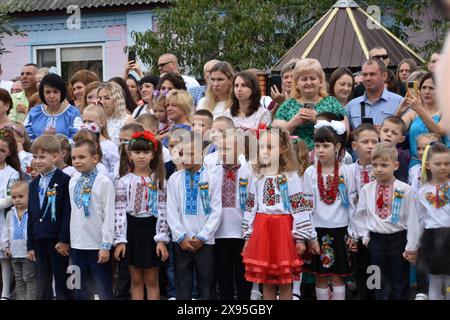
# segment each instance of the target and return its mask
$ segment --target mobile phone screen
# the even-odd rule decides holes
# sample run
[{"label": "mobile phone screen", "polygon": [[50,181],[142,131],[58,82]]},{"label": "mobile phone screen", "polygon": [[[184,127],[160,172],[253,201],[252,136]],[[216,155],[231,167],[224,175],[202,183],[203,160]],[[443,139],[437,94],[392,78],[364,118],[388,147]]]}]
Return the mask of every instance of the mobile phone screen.
[{"label": "mobile phone screen", "polygon": [[369,117],[363,117],[362,119],[362,123],[368,123],[373,125],[373,118]]},{"label": "mobile phone screen", "polygon": [[128,61],[136,61],[136,55],[135,51],[130,50],[128,53]]}]

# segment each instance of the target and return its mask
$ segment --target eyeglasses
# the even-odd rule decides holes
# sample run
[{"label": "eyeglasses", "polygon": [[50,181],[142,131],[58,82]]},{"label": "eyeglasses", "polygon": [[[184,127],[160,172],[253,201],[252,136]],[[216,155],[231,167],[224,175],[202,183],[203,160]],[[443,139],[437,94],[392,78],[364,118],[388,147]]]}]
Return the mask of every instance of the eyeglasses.
[{"label": "eyeglasses", "polygon": [[169,62],[162,63],[157,65],[158,68],[160,69],[166,65],[173,62],[174,61],[167,61]]},{"label": "eyeglasses", "polygon": [[380,59],[385,60],[389,58],[390,57],[386,54],[387,55],[374,55],[373,58],[377,58]]}]

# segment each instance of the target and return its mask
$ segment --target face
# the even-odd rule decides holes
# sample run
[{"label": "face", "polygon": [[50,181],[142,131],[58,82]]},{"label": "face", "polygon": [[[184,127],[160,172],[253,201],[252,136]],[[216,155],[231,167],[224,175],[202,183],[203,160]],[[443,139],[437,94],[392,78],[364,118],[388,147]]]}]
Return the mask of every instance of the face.
[{"label": "face", "polygon": [[174,85],[169,80],[165,80],[161,85],[160,91],[161,90],[163,92],[169,92],[174,89]]},{"label": "face", "polygon": [[372,160],[373,172],[373,173],[377,180],[378,181],[382,183],[386,183],[393,179],[394,177],[394,171],[398,169],[399,165],[399,161],[394,161],[388,158],[377,158]]},{"label": "face", "polygon": [[430,105],[434,105],[436,96],[435,93],[435,86],[433,80],[434,79],[428,79],[423,82],[421,87],[420,90],[420,94],[423,102]]},{"label": "face", "polygon": [[4,102],[0,100],[0,115],[3,115],[7,113],[10,106]]},{"label": "face", "polygon": [[128,88],[132,96],[134,97],[138,96],[138,90],[139,92],[138,86],[137,86],[135,81],[131,79],[127,79],[126,82]]},{"label": "face", "polygon": [[221,145],[220,139],[221,139],[225,136],[226,132],[226,131],[230,129],[225,121],[214,121],[210,132],[210,140],[217,145]]},{"label": "face", "polygon": [[20,186],[20,187],[13,188],[11,191],[11,196],[13,204],[17,209],[22,210],[27,208],[28,204],[28,188],[24,186]]},{"label": "face", "polygon": [[440,56],[441,55],[437,53],[433,53],[428,64],[428,69],[430,72],[434,72],[439,61]]},{"label": "face", "polygon": [[367,91],[372,92],[376,92],[384,87],[385,82],[387,78],[387,72],[381,72],[380,67],[375,63],[371,64],[365,64],[362,69],[363,84]]},{"label": "face", "polygon": [[59,89],[55,88],[45,85],[44,88],[44,97],[46,102],[48,106],[53,107],[54,107],[58,106],[61,102],[61,93]]},{"label": "face", "polygon": [[387,142],[391,145],[393,146],[397,146],[398,144],[403,142],[405,138],[406,137],[402,135],[401,127],[400,126],[389,121],[385,121],[381,128],[380,129],[380,138],[381,142]]},{"label": "face", "polygon": [[238,77],[235,79],[234,86],[234,95],[236,96],[237,100],[241,102],[248,102],[252,94],[252,90],[247,84],[242,77]]},{"label": "face", "polygon": [[74,83],[73,87],[72,85],[73,93],[75,100],[80,101],[83,99],[85,92],[86,86],[80,81]]},{"label": "face", "polygon": [[333,143],[329,142],[316,142],[315,145],[315,153],[320,161],[323,163],[332,160],[336,159],[338,151],[339,151],[340,147],[340,143],[339,143],[335,146]]},{"label": "face", "polygon": [[367,130],[361,132],[356,140],[352,142],[352,146],[353,148],[357,153],[360,160],[369,161],[371,160],[371,155],[374,148],[377,143],[378,143],[379,139],[378,134],[372,131]]},{"label": "face", "polygon": [[219,96],[223,96],[229,94],[231,85],[231,82],[229,78],[223,73],[219,71],[215,71],[210,73],[210,78],[209,83],[214,94],[214,95]]},{"label": "face", "polygon": [[95,112],[91,111],[85,111],[82,115],[83,123],[87,124],[91,123],[95,123],[102,127],[105,125],[103,120],[102,122],[101,120]]},{"label": "face", "polygon": [[43,152],[39,150],[37,153],[33,154],[33,159],[36,170],[40,173],[45,173],[49,172],[54,168],[58,158],[59,153],[55,153]]},{"label": "face", "polygon": [[181,123],[185,118],[186,120],[187,115],[181,108],[180,106],[173,101],[167,101],[166,110],[167,108],[167,115],[169,119],[176,123]]},{"label": "face", "polygon": [[78,171],[82,173],[86,173],[92,171],[96,166],[99,160],[98,154],[92,155],[91,154],[87,145],[82,146],[78,147],[72,149],[71,158],[72,156],[72,164],[74,168]]},{"label": "face", "polygon": [[355,87],[363,83],[363,76],[360,74],[358,74],[358,75],[354,77],[355,83]]},{"label": "face", "polygon": [[263,132],[260,137],[258,147],[259,145],[259,160],[261,164],[266,165],[275,165],[279,163],[280,151],[280,145],[279,141],[273,133]]},{"label": "face", "polygon": [[132,130],[120,130],[119,137],[119,139],[120,143],[124,143],[128,142],[131,138],[131,137],[134,133],[134,131]]},{"label": "face", "polygon": [[18,93],[23,91],[22,82],[20,81],[15,81],[13,84],[13,85],[11,89],[11,93]]},{"label": "face", "polygon": [[290,95],[292,88],[292,84],[294,71],[292,70],[291,70],[284,73],[282,79],[282,90],[289,94]]},{"label": "face", "polygon": [[440,181],[445,180],[447,180],[447,178],[450,172],[450,152],[445,152],[447,153],[436,153],[432,155],[431,156],[429,160],[426,164],[427,169],[431,171],[433,179],[436,179]]},{"label": "face", "polygon": [[106,114],[108,118],[112,116],[114,113],[115,107],[112,99],[110,94],[107,90],[103,89],[100,89],[98,92],[98,99],[105,110]]},{"label": "face", "polygon": [[194,143],[187,143],[180,145],[180,144],[176,147],[180,146],[179,156],[181,157],[181,163],[183,168],[187,170],[191,170],[195,165],[196,161],[195,156],[196,154],[194,148]]},{"label": "face", "polygon": [[2,140],[0,140],[0,164],[4,164],[6,160],[6,158],[10,155],[10,151],[9,148],[8,143]]},{"label": "face", "polygon": [[86,96],[87,105],[93,104],[95,105],[97,101],[97,89],[95,89],[87,93]]},{"label": "face", "polygon": [[319,91],[321,84],[320,78],[318,74],[317,73],[313,71],[309,71],[302,74],[301,74],[296,83],[297,89],[301,94],[301,96],[306,98],[309,99],[313,99],[318,96]]},{"label": "face", "polygon": [[177,68],[176,67],[175,60],[174,62],[173,57],[167,56],[163,56],[158,59],[158,66],[160,73],[161,74],[169,72],[175,72]]},{"label": "face", "polygon": [[399,68],[399,77],[401,81],[407,81],[409,76],[411,73],[411,68],[408,63],[403,63]]},{"label": "face", "polygon": [[35,162],[33,159],[30,165],[30,175],[32,179],[34,179],[38,177],[39,176],[39,172],[36,167]]},{"label": "face", "polygon": [[238,163],[238,159],[237,144],[236,136],[232,135],[228,135],[225,139],[223,139],[221,144],[220,147],[220,152],[222,156],[222,162],[225,164],[233,165]]},{"label": "face", "polygon": [[154,115],[158,118],[159,122],[166,123],[167,121],[167,113],[165,105],[158,104],[154,106],[153,111],[154,111]]},{"label": "face", "polygon": [[209,63],[205,64],[204,69],[204,78],[207,85],[209,85],[210,75],[211,70],[216,63],[217,62],[212,62],[214,63]]},{"label": "face", "polygon": [[194,115],[193,118],[193,130],[202,134],[202,136],[205,134],[207,130],[211,129],[211,121],[209,117],[202,115]]},{"label": "face", "polygon": [[26,66],[22,68],[21,73],[21,80],[23,89],[28,90],[26,89],[31,89],[36,87],[36,77],[35,79],[36,73],[36,67],[32,66]]},{"label": "face", "polygon": [[386,50],[384,49],[372,49],[369,54],[370,58],[378,58],[382,60],[385,64],[387,67],[390,61]]},{"label": "face", "polygon": [[335,94],[338,99],[342,101],[347,101],[353,89],[353,81],[351,76],[347,74],[344,74],[335,82],[334,89]]},{"label": "face", "polygon": [[152,83],[145,83],[141,85],[140,92],[143,100],[148,103],[149,102],[152,100],[154,92],[154,87]]},{"label": "face", "polygon": [[424,151],[427,145],[434,141],[434,142],[438,142],[438,141],[424,137],[422,137],[418,139],[417,144],[417,155],[420,161],[421,159],[422,161]]},{"label": "face", "polygon": [[149,167],[150,163],[153,158],[153,152],[150,150],[146,151],[130,151],[129,153],[130,159],[133,163],[136,169],[149,169]]}]

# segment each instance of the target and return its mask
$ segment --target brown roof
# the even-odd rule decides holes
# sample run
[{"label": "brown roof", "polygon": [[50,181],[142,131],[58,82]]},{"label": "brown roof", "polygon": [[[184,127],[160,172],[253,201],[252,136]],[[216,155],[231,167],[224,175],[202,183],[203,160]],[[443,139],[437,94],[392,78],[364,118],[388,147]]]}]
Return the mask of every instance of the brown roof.
[{"label": "brown roof", "polygon": [[[405,44],[386,29],[376,22],[370,21],[371,17],[355,3],[352,1],[341,0],[332,7],[272,68],[272,72],[280,72],[283,65],[293,58],[314,58],[320,61],[323,69],[334,69],[340,67],[359,68],[368,58],[368,52],[372,47],[381,46],[387,49],[390,59],[390,65],[396,66],[399,62],[405,58],[413,58],[419,65],[424,63],[423,59],[415,53]],[[368,20],[376,28],[368,29]]]},{"label": "brown roof", "polygon": [[77,5],[81,9],[88,8],[113,7],[131,5],[137,5],[167,2],[169,1],[147,0],[75,0],[35,0],[31,1],[13,0],[0,0],[0,5],[5,4],[13,4],[12,8],[8,11],[11,13],[22,12],[51,11],[52,10],[65,10],[68,6],[73,5]]}]

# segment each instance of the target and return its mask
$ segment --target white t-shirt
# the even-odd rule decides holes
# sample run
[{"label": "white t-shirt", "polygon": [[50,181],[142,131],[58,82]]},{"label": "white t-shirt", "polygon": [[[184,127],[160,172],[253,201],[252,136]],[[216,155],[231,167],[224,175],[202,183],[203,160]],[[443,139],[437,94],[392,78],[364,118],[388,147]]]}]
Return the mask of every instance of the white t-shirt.
[{"label": "white t-shirt", "polygon": [[[226,105],[225,101],[221,101],[216,104],[214,109],[212,112],[214,120],[215,119],[220,116],[223,116],[226,109]],[[205,97],[199,100],[199,101],[197,110],[206,109],[205,106]]]},{"label": "white t-shirt", "polygon": [[188,90],[195,87],[200,86],[200,85],[196,79],[192,77],[186,75],[182,75],[182,77],[186,84],[186,86]]}]

